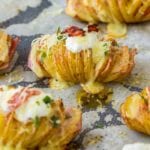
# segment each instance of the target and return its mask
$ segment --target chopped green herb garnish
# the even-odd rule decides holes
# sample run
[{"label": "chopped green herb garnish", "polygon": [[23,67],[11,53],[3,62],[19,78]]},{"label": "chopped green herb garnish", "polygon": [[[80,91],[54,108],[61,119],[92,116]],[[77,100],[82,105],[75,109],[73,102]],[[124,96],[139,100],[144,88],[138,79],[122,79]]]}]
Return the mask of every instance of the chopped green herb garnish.
[{"label": "chopped green herb garnish", "polygon": [[110,50],[108,50],[104,52],[105,56],[108,55],[109,51]]},{"label": "chopped green herb garnish", "polygon": [[59,40],[63,39],[63,35],[58,35],[60,36],[57,36],[58,41]]},{"label": "chopped green herb garnish", "polygon": [[42,63],[45,58],[46,58],[47,54],[44,52],[42,52],[41,57],[41,61]]},{"label": "chopped green herb garnish", "polygon": [[102,42],[101,44],[103,45],[101,45],[104,52],[104,54],[105,56],[109,54],[109,52],[110,44],[112,43],[108,42]]},{"label": "chopped green herb garnish", "polygon": [[62,34],[60,27],[58,27],[56,34],[57,32],[57,39],[60,40],[65,40],[66,39],[65,35]]},{"label": "chopped green herb garnish", "polygon": [[34,120],[33,118],[33,122],[36,128],[38,128],[40,124],[40,119],[37,115]]},{"label": "chopped green herb garnish", "polygon": [[55,116],[52,116],[50,120],[51,120],[52,123],[54,128],[58,127],[60,123],[60,121],[59,117],[58,117],[54,115]]},{"label": "chopped green herb garnish", "polygon": [[40,105],[40,102],[38,101],[35,102],[37,103],[35,104]]},{"label": "chopped green herb garnish", "polygon": [[103,45],[104,47],[108,46],[108,43],[104,43]]},{"label": "chopped green herb garnish", "polygon": [[45,96],[43,100],[43,101],[45,104],[49,104],[53,102],[53,101],[49,96]]},{"label": "chopped green herb garnish", "polygon": [[102,124],[97,124],[96,127],[99,128],[103,128],[105,126]]},{"label": "chopped green herb garnish", "polygon": [[56,33],[57,33],[57,35],[61,33],[61,28],[59,26]]}]

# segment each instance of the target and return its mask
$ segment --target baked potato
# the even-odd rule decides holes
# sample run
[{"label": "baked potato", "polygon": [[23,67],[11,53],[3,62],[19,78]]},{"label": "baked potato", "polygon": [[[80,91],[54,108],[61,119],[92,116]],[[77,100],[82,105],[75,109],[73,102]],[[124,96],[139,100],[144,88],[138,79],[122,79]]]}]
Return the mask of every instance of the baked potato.
[{"label": "baked potato", "polygon": [[18,44],[19,40],[18,38],[14,38],[7,34],[2,30],[0,30],[0,74],[5,73],[11,71],[11,70],[13,66],[16,61],[17,57],[18,56],[16,52],[16,48]]},{"label": "baked potato", "polygon": [[32,42],[31,51],[29,57],[28,65],[35,74],[40,78],[45,77],[50,77],[50,83],[49,81],[51,87],[55,85],[62,87],[73,84],[80,83],[85,90],[90,93],[98,93],[104,89],[103,84],[107,82],[114,81],[119,81],[123,79],[130,74],[134,66],[134,56],[136,52],[136,49],[130,49],[126,46],[119,46],[117,42],[113,39],[109,38],[101,38],[100,36],[101,34],[98,27],[95,25],[88,25],[88,27],[84,29],[74,26],[69,27],[62,31],[61,32],[59,28],[56,34],[50,35],[44,35],[41,37],[36,39]]},{"label": "baked potato", "polygon": [[66,13],[71,16],[79,19],[85,21],[95,23],[99,21],[104,22],[110,23],[119,22],[131,23],[147,21],[150,20],[150,0],[67,0],[67,2]]},{"label": "baked potato", "polygon": [[78,134],[81,128],[81,112],[79,109],[71,108],[64,108],[62,100],[58,100],[54,101],[49,93],[48,95],[39,89],[28,87],[19,87],[17,88],[9,86],[0,86],[0,95],[1,99],[0,104],[0,149],[3,150],[38,150],[36,149],[43,150],[49,150],[47,149],[56,150],[62,150],[66,149],[66,145]]},{"label": "baked potato", "polygon": [[121,115],[123,119],[129,128],[130,128],[137,131],[144,133],[148,135],[150,135],[150,87],[146,87],[141,93],[135,93],[127,97],[126,101],[121,105],[121,110],[120,108]]}]

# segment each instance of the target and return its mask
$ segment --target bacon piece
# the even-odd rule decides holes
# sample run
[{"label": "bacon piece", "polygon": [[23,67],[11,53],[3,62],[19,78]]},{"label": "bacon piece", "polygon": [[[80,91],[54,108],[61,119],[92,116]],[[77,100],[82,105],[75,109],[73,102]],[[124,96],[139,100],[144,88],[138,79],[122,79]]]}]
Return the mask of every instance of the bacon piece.
[{"label": "bacon piece", "polygon": [[94,32],[92,31],[98,32],[100,30],[96,27],[99,27],[95,24],[91,25],[88,25],[88,32]]},{"label": "bacon piece", "polygon": [[72,26],[67,28],[61,33],[68,33],[69,36],[84,36],[85,32],[84,30],[80,28],[75,26]]},{"label": "bacon piece", "polygon": [[40,95],[41,91],[40,91],[36,89],[31,89],[28,87],[24,88],[23,88],[19,91],[13,95],[13,96],[8,102],[10,110],[13,111],[29,99],[29,97],[33,96]]}]

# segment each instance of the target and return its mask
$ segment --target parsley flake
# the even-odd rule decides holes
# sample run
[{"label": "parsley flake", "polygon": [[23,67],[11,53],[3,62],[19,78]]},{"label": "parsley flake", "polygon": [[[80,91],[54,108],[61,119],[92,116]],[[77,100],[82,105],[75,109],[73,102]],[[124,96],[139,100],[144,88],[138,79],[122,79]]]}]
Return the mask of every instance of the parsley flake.
[{"label": "parsley flake", "polygon": [[44,103],[47,104],[51,104],[53,101],[49,96],[45,96],[43,100]]},{"label": "parsley flake", "polygon": [[57,33],[57,35],[61,33],[61,28],[59,26],[56,33]]},{"label": "parsley flake", "polygon": [[63,39],[63,35],[58,35],[60,36],[57,36],[58,41],[59,40]]},{"label": "parsley flake", "polygon": [[40,124],[40,119],[37,115],[33,120],[33,122],[36,128],[38,128]]},{"label": "parsley flake", "polygon": [[97,123],[96,128],[104,128],[104,125],[102,124],[98,124]]},{"label": "parsley flake", "polygon": [[40,105],[40,102],[38,101],[35,102],[37,103],[35,104]]},{"label": "parsley flake", "polygon": [[54,115],[55,116],[52,116],[50,120],[51,120],[52,123],[54,128],[58,127],[60,123],[60,121],[59,117],[58,117]]},{"label": "parsley flake", "polygon": [[104,55],[107,56],[109,52],[109,50],[108,50],[104,52]]},{"label": "parsley flake", "polygon": [[60,40],[65,40],[66,39],[65,35],[62,34],[60,27],[59,26],[56,33],[57,35],[57,39]]},{"label": "parsley flake", "polygon": [[42,52],[41,57],[41,62],[43,62],[47,55],[45,52]]}]

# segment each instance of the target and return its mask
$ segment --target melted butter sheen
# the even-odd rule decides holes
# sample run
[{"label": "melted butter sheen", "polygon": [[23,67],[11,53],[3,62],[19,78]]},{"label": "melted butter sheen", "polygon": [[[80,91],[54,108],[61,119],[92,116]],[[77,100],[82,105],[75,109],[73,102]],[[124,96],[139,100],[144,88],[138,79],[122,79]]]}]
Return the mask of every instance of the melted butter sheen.
[{"label": "melted butter sheen", "polygon": [[90,33],[86,33],[86,34],[85,36],[81,36],[69,37],[66,39],[66,48],[70,51],[74,53],[81,52],[79,51],[90,49],[88,48],[93,48],[94,46],[98,41],[98,33],[96,32],[92,32]]},{"label": "melted butter sheen", "polygon": [[150,150],[150,144],[138,143],[134,143],[136,144],[128,144],[124,146],[122,150]]}]

